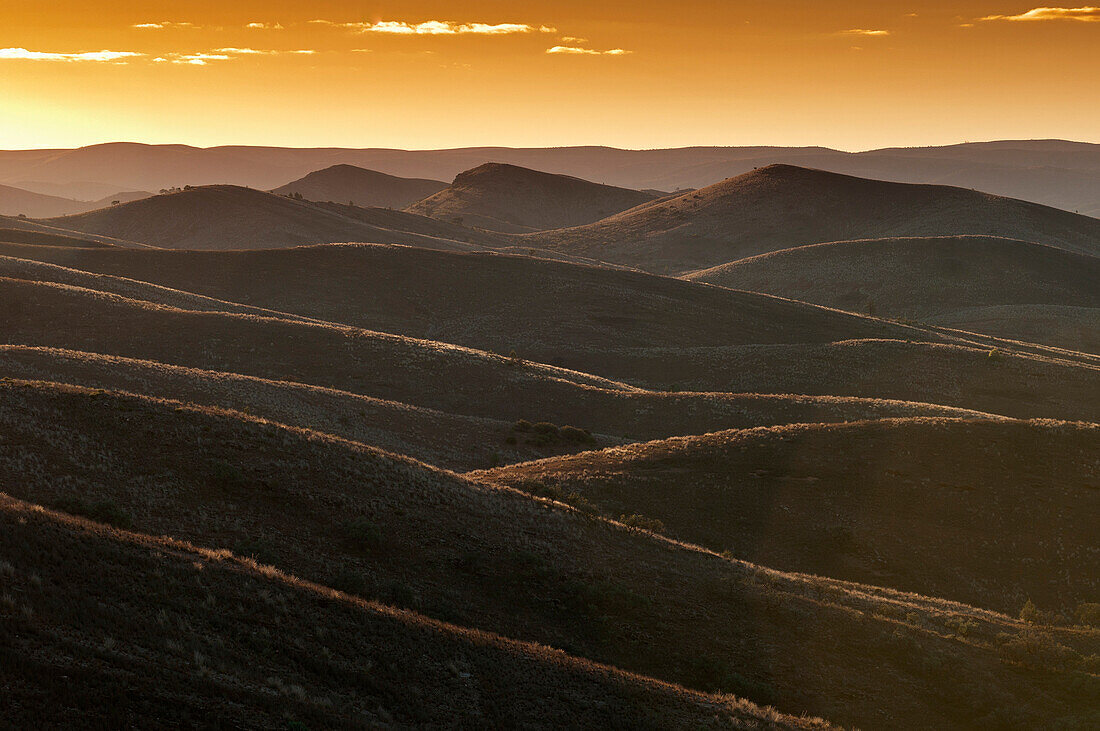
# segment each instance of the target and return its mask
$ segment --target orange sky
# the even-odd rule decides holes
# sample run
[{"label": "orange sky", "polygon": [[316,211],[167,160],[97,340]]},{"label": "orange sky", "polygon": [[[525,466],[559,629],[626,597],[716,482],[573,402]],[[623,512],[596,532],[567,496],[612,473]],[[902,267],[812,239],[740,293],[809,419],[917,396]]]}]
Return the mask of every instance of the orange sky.
[{"label": "orange sky", "polygon": [[823,145],[851,149],[1003,138],[1065,138],[1100,143],[1100,8],[1073,4],[1058,8],[1011,0],[970,1],[686,0],[483,0],[479,2],[289,2],[220,0],[99,2],[3,0],[0,9],[0,148],[68,147],[114,140],[224,144],[427,148],[491,144],[522,146],[601,144],[635,148],[711,144]]}]

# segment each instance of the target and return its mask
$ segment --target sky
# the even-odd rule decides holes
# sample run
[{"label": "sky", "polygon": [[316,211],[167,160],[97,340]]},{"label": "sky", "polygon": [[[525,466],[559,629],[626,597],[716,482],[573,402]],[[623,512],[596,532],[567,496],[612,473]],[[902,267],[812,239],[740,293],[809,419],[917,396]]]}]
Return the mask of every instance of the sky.
[{"label": "sky", "polygon": [[848,150],[1000,139],[1061,138],[1100,143],[1100,6],[1046,6],[1012,0],[953,1],[831,0],[512,0],[387,2],[232,0],[77,2],[70,0],[4,0],[0,5],[0,149],[65,148],[111,141],[166,143],[427,149],[478,145],[543,146],[595,144],[639,149],[696,145],[820,145]]}]

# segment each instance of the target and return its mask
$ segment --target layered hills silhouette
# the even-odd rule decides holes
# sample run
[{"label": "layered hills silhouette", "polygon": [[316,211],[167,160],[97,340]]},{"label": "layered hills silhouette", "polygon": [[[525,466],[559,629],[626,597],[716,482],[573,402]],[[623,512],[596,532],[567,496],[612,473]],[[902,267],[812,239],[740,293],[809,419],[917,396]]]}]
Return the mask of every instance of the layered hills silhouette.
[{"label": "layered hills silhouette", "polygon": [[1100,711],[1100,577],[1093,537],[1100,484],[1100,220],[964,187],[888,182],[817,170],[830,164],[962,183],[983,177],[1064,202],[1071,179],[1088,198],[1093,147],[1056,141],[843,154],[821,148],[751,148],[390,151],[118,145],[0,156],[0,181],[60,196],[98,189],[181,189],[92,211],[42,218],[0,217],[0,709],[13,727],[175,727],[216,723],[245,728],[1091,728]]},{"label": "layered hills silhouette", "polygon": [[772,163],[784,163],[858,176],[900,182],[953,185],[1041,203],[1094,216],[1100,215],[1100,145],[1058,140],[1016,140],[915,148],[891,148],[851,153],[820,147],[696,147],[650,150],[626,150],[609,147],[516,148],[484,147],[438,150],[346,149],[301,149],[237,146],[200,148],[183,145],[103,144],[68,150],[0,151],[0,183],[67,198],[100,199],[120,190],[156,190],[173,187],[227,183],[268,190],[318,170],[338,164],[348,164],[400,177],[450,180],[460,172],[494,161],[635,189],[672,190],[703,187]]}]

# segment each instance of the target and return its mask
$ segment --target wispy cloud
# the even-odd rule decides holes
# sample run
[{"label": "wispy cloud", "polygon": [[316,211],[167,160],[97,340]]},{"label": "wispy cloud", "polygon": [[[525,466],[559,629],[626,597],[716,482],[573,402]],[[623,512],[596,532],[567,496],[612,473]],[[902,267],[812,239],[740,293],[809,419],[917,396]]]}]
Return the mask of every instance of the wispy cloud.
[{"label": "wispy cloud", "polygon": [[325,20],[313,20],[309,23],[346,29],[362,33],[374,33],[409,36],[414,35],[504,35],[538,33],[554,33],[557,29],[547,26],[535,26],[527,24],[507,23],[496,24],[480,23],[463,23],[433,20],[417,23],[398,21],[360,22],[336,22]]},{"label": "wispy cloud", "polygon": [[619,48],[604,50],[597,50],[571,46],[563,46],[559,45],[546,50],[547,54],[581,55],[600,56],[623,56],[632,53],[631,51]]},{"label": "wispy cloud", "polygon": [[563,43],[580,44],[587,43],[588,39],[579,37],[569,36],[564,36],[560,39]]},{"label": "wispy cloud", "polygon": [[158,30],[172,28],[198,28],[199,26],[189,22],[162,21],[160,22],[151,22],[134,24],[130,27],[137,29],[150,30]]},{"label": "wispy cloud", "polygon": [[104,50],[98,51],[65,53],[57,52],[32,51],[25,48],[2,48],[0,52],[0,60],[26,60],[72,62],[102,62],[125,63],[127,59],[141,57],[145,54],[137,52]]},{"label": "wispy cloud", "polygon": [[840,35],[872,37],[882,37],[891,35],[891,31],[886,30],[866,29],[858,28],[853,29],[848,29],[840,32]]},{"label": "wispy cloud", "polygon": [[249,29],[283,30],[285,28],[279,23],[269,23],[256,21],[258,22],[248,22],[245,27]]},{"label": "wispy cloud", "polygon": [[205,52],[185,53],[172,53],[152,59],[156,62],[183,65],[205,66],[213,62],[221,62],[244,57],[291,55],[313,55],[317,53],[315,50],[307,49],[287,50],[255,49],[251,48],[225,47]]},{"label": "wispy cloud", "polygon": [[1075,8],[1053,7],[1038,7],[1017,15],[992,15],[979,18],[983,21],[1011,21],[1015,22],[1064,20],[1069,21],[1092,22],[1100,22],[1100,7],[1094,6],[1084,6]]},{"label": "wispy cloud", "polygon": [[[232,56],[225,53],[211,53],[199,52],[201,53],[183,54],[169,54],[166,60],[176,64],[204,66],[214,61],[228,61]],[[157,62],[161,60],[158,56]]]}]

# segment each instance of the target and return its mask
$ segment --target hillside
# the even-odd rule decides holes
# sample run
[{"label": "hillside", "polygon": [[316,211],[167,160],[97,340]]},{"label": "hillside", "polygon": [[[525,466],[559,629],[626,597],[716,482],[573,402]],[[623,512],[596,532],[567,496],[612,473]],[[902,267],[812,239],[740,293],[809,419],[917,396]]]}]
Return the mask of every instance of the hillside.
[{"label": "hillside", "polygon": [[110,247],[113,245],[105,242],[79,238],[58,233],[52,233],[47,231],[11,228],[0,228],[0,244],[20,244],[32,246],[45,246],[75,248],[103,248]]},{"label": "hillside", "polygon": [[500,163],[487,163],[457,175],[450,186],[408,207],[409,212],[489,230],[514,233],[561,228],[586,224],[653,200],[655,194],[603,185],[572,177],[543,172]]},{"label": "hillside", "polygon": [[[223,551],[213,551],[181,541],[126,532],[0,495],[0,545],[5,593],[0,638],[0,684],[4,689],[5,722],[21,728],[205,725],[212,718],[241,728],[422,726],[431,724],[510,725],[520,718],[537,718],[561,726],[627,723],[641,727],[767,724],[769,728],[824,728],[824,722],[785,716],[730,697],[710,696],[573,658],[557,651],[443,623],[334,591]],[[93,601],[94,596],[112,597],[110,603]]]},{"label": "hillside", "polygon": [[421,248],[357,245],[301,247],[276,251],[191,252],[155,251],[132,252],[38,251],[33,257],[75,269],[115,275],[242,304],[391,333],[445,341],[543,362],[558,363],[583,370],[590,351],[624,351],[642,348],[715,346],[728,344],[825,342],[858,337],[907,337],[911,331],[903,326],[751,293],[735,292],[647,274],[522,257],[482,253],[454,253]]},{"label": "hillside", "polygon": [[982,332],[1001,337],[1059,346],[1093,354],[1100,354],[1100,308],[1063,305],[1023,305],[1006,304],[964,309],[927,318],[929,323],[971,331]]},{"label": "hillside", "polygon": [[191,312],[68,286],[0,279],[0,302],[11,316],[0,325],[0,341],[37,348],[9,347],[2,351],[0,375],[74,383],[95,388],[118,389],[212,405],[221,404],[296,425],[323,425],[328,432],[385,445],[402,444],[404,451],[446,466],[472,468],[589,448],[589,439],[555,429],[551,434],[516,430],[519,420],[590,430],[596,442],[662,438],[695,428],[718,429],[811,421],[828,422],[899,416],[975,416],[979,414],[925,404],[863,399],[741,394],[667,394],[641,390],[601,378],[450,346],[328,325],[214,312]]},{"label": "hillside", "polygon": [[39,218],[66,215],[81,211],[86,210],[79,201],[33,192],[19,188],[0,184],[0,215],[15,216],[25,216],[33,218]]},{"label": "hillside", "polygon": [[580,494],[611,515],[640,514],[663,521],[669,535],[771,567],[886,586],[1013,613],[1029,599],[1051,610],[1073,611],[1078,601],[1100,591],[1100,559],[1091,548],[1092,521],[1100,509],[1100,467],[1087,456],[1100,449],[1100,427],[1082,423],[905,419],[833,425],[797,425],[682,437],[518,465],[481,473],[481,477],[536,492],[551,487]]},{"label": "hillside", "polygon": [[395,231],[372,225],[312,204],[242,187],[215,185],[168,193],[83,214],[49,219],[45,223],[67,229],[141,242],[159,247],[188,249],[273,248],[340,241],[367,241],[379,243],[401,243],[463,248],[463,244],[405,231]]},{"label": "hillside", "polygon": [[[484,387],[505,372],[507,380],[542,372],[557,381],[577,379],[576,371],[601,374],[612,381],[584,375],[584,383],[596,385],[626,381],[649,388],[738,393],[839,395],[942,404],[1011,416],[1096,419],[1100,414],[1090,396],[1100,377],[1100,361],[1029,346],[852,316],[778,299],[645,275],[506,256],[447,255],[418,249],[351,246],[260,252],[62,252],[42,246],[37,254],[85,267],[130,275],[130,281],[104,280],[71,269],[53,270],[25,262],[10,265],[11,276],[44,278],[75,286],[108,289],[124,297],[105,297],[89,291],[10,279],[0,292],[16,315],[0,325],[0,337],[11,343],[67,348],[278,379],[288,379],[477,416],[568,424],[622,436],[640,436],[635,430],[605,424],[573,395],[567,398],[486,392]],[[172,311],[134,302],[135,297],[178,307],[267,314],[277,320]],[[430,377],[419,367],[402,369],[400,363],[422,351],[445,369]],[[300,312],[327,322],[349,319],[375,326],[368,331],[322,323],[288,322]],[[173,288],[167,293],[134,280],[159,279]],[[313,287],[303,272],[329,279],[329,288]],[[438,340],[479,348],[469,362],[465,351]],[[538,361],[551,361],[575,370],[545,369]],[[382,336],[375,327],[418,338]],[[368,359],[373,371],[356,366],[357,359]],[[193,291],[222,295],[211,302]],[[675,423],[692,431],[690,418]],[[349,349],[347,332],[359,333]]]},{"label": "hillside", "polygon": [[523,236],[533,245],[618,263],[627,263],[649,271],[680,273],[721,265],[742,258],[815,243],[861,239],[976,235],[1012,238],[1091,255],[1100,255],[1100,220],[1042,206],[959,188],[881,182],[786,165],[772,165],[681,196],[622,213],[586,226]]},{"label": "hillside", "polygon": [[[1028,626],[1012,618],[959,604],[805,576],[775,572],[595,518],[555,502],[472,482],[365,446],[218,411],[189,409],[178,404],[27,382],[0,383],[1,470],[14,498],[122,524],[144,535],[168,535],[215,552],[206,561],[187,555],[186,587],[169,603],[163,626],[180,633],[173,615],[184,597],[194,597],[226,617],[265,618],[253,636],[258,650],[290,627],[301,642],[279,645],[292,668],[320,642],[336,657],[379,667],[377,674],[453,698],[396,655],[374,659],[377,639],[347,639],[338,622],[332,632],[303,632],[334,614],[363,622],[342,596],[329,594],[329,600],[284,602],[279,589],[235,568],[237,592],[219,600],[221,588],[215,577],[237,564],[225,549],[276,568],[265,573],[276,581],[285,572],[312,590],[312,582],[523,642],[567,648],[570,654],[666,681],[726,691],[775,705],[781,712],[826,716],[841,724],[925,729],[1000,724],[1006,718],[1038,724],[1043,718],[1081,721],[1096,711],[1096,698],[1085,685],[1069,682],[1099,640],[1094,631],[1051,628],[1049,642],[1065,647],[1059,660],[1019,659],[1012,648],[1026,639]],[[66,604],[68,624],[87,632],[96,627],[95,645],[120,653],[148,631],[163,639],[154,611],[137,614],[146,619],[123,636],[125,614],[99,624],[103,609]],[[276,676],[274,687],[301,685],[307,698],[323,693],[312,673],[323,673],[333,658],[321,652],[322,670],[268,670],[278,662],[261,653],[261,667],[239,671],[246,678]],[[237,656],[211,639],[183,648],[182,656],[222,678]],[[50,620],[62,607],[37,608],[37,594],[19,596]],[[450,659],[460,681],[470,660],[464,654]],[[36,562],[65,565],[64,556],[48,550]],[[21,577],[36,548],[17,553]],[[143,575],[150,570],[109,572],[109,575]],[[27,523],[32,534],[48,514]],[[306,609],[322,616],[304,625]],[[229,633],[238,626],[227,618],[220,623]],[[122,561],[96,561],[100,567],[125,565]],[[418,706],[397,701],[405,714]],[[476,636],[492,648],[492,637]]]},{"label": "hillside", "polygon": [[[686,279],[776,295],[879,316],[932,322],[1014,339],[1036,341],[1078,350],[1085,349],[1085,340],[1059,327],[1047,331],[1044,325],[1030,324],[1048,310],[1069,314],[1076,307],[1083,318],[1078,329],[1085,333],[1091,328],[1087,314],[1100,306],[1100,258],[1015,240],[967,236],[918,239],[908,238],[837,242],[798,247],[756,256],[687,275]],[[978,310],[1000,307],[995,328],[982,323]]]},{"label": "hillside", "polygon": [[270,192],[280,195],[298,194],[310,201],[330,201],[340,203],[350,203],[356,206],[402,209],[447,187],[446,183],[437,180],[403,178],[346,164],[341,164],[312,172],[301,178],[274,189]]}]

